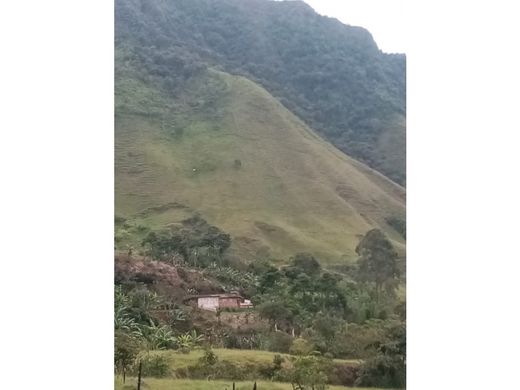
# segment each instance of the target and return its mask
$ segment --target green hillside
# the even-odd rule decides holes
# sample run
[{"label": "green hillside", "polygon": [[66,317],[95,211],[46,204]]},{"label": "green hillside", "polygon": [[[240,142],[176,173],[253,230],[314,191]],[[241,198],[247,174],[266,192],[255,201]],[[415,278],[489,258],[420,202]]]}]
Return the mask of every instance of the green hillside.
[{"label": "green hillside", "polygon": [[389,54],[381,52],[369,32],[362,28],[343,24],[335,19],[322,16],[302,1],[230,0],[116,0],[116,46],[131,47],[146,73],[160,76],[174,87],[178,77],[194,66],[217,67],[231,74],[240,74],[260,84],[307,124],[344,152],[403,185],[406,180],[405,147],[406,61],[404,54]]},{"label": "green hillside", "polygon": [[355,259],[354,250],[360,236],[373,227],[381,227],[395,243],[397,248],[403,250],[404,239],[384,220],[392,217],[401,219],[405,217],[405,190],[373,170],[347,156],[319,137],[264,89],[248,79],[214,70],[200,70],[190,75],[180,91],[173,93],[134,70],[131,58],[123,49],[116,52],[115,197],[116,216],[126,218],[126,226],[117,231],[119,248],[137,243],[144,226],[157,229],[175,225],[196,213],[232,236],[232,253],[247,261],[259,258],[283,259],[303,251],[311,252],[321,260],[333,264]]}]

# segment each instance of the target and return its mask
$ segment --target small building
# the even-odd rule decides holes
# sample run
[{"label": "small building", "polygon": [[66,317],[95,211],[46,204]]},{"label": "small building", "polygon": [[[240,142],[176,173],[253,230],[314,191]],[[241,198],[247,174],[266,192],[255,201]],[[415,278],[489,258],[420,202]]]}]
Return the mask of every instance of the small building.
[{"label": "small building", "polygon": [[187,302],[194,304],[196,303],[198,308],[205,310],[213,311],[217,311],[218,309],[231,308],[248,308],[252,307],[251,301],[244,298],[238,294],[232,293],[230,294],[214,294],[200,295],[192,296],[186,299],[186,303]]}]

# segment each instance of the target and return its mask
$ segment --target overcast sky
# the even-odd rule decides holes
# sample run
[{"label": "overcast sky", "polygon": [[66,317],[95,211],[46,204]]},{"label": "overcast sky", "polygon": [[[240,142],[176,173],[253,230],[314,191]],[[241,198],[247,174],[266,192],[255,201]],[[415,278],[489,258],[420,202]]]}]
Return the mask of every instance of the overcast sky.
[{"label": "overcast sky", "polygon": [[339,19],[342,23],[363,27],[371,32],[379,48],[385,52],[390,53],[406,53],[405,36],[404,4],[406,0],[303,0],[308,4],[317,12],[321,14]]}]

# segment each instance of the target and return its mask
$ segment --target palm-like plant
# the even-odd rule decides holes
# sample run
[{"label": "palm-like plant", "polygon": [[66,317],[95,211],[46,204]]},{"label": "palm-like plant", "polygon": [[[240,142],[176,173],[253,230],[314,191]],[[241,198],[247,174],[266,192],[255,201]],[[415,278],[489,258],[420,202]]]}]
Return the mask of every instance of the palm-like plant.
[{"label": "palm-like plant", "polygon": [[196,331],[197,330],[192,330],[190,334],[191,337],[195,346],[199,346],[204,340],[205,339],[204,335],[198,335]]},{"label": "palm-like plant", "polygon": [[188,333],[184,334],[182,334],[178,336],[177,335],[176,341],[179,348],[181,352],[185,353],[189,353],[193,348],[193,343],[191,335]]},{"label": "palm-like plant", "polygon": [[114,328],[117,332],[119,330],[128,333],[132,336],[137,337],[142,337],[143,333],[141,328],[137,322],[130,316],[128,314],[125,307],[120,307],[115,310],[114,321]]},{"label": "palm-like plant", "polygon": [[170,310],[168,314],[168,318],[169,324],[173,327],[178,324],[187,321],[187,316],[183,309],[175,308],[177,309]]},{"label": "palm-like plant", "polygon": [[177,345],[182,352],[188,353],[197,346],[199,346],[204,340],[204,336],[197,334],[196,329],[191,331],[180,335],[176,337]]},{"label": "palm-like plant", "polygon": [[115,289],[114,304],[116,308],[116,309],[120,307],[128,307],[129,305],[129,300],[128,295],[124,293],[122,287],[120,286],[116,286]]},{"label": "palm-like plant", "polygon": [[150,349],[155,350],[159,350],[171,348],[175,345],[177,341],[169,327],[164,325],[156,325],[151,321],[149,326],[145,326],[145,336],[149,343]]}]

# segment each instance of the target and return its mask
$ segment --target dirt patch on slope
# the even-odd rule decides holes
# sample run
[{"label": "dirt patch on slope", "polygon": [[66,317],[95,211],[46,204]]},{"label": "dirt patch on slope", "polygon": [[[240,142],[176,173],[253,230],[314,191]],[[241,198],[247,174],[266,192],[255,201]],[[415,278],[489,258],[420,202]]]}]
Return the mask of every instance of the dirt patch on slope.
[{"label": "dirt patch on slope", "polygon": [[115,268],[115,284],[128,283],[137,283],[144,284],[152,290],[171,299],[175,302],[180,302],[188,296],[195,293],[200,294],[217,293],[222,291],[221,287],[213,281],[206,278],[197,271],[186,269],[163,262],[150,260],[145,258],[125,255],[116,255],[114,264]]}]

